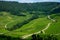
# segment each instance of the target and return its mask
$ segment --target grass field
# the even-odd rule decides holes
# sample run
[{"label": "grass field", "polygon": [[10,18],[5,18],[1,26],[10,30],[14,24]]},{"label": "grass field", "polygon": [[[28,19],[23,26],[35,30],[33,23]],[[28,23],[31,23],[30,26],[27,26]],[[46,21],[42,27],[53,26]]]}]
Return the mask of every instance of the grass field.
[{"label": "grass field", "polygon": [[47,34],[52,34],[56,35],[57,33],[57,36],[59,39],[60,40],[60,16],[59,16],[53,15],[55,16],[51,16],[57,21],[55,23],[54,21],[51,25],[46,31]]},{"label": "grass field", "polygon": [[[49,20],[45,17],[46,18],[40,18],[33,20],[29,23],[25,25],[24,25],[19,29],[15,30],[12,32],[11,33],[13,34],[23,35],[21,36],[33,33],[41,30],[46,27],[46,25],[51,21]],[[17,33],[12,33],[15,32]],[[9,32],[8,34],[10,34]],[[43,21],[43,22],[42,23],[42,21]],[[46,23],[45,24],[45,22],[46,22]],[[36,31],[36,29],[37,29],[37,30]],[[20,34],[19,33],[20,31]]]},{"label": "grass field", "polygon": [[[10,27],[16,24],[24,21],[25,20],[29,19],[32,15],[30,15],[30,14],[25,17],[19,16],[21,17],[13,15],[12,15],[8,12],[0,12],[0,32],[2,32],[6,31],[5,30],[5,24],[7,27]],[[6,25],[6,24],[7,24],[8,25]],[[3,30],[4,30],[4,31],[3,31]]]},{"label": "grass field", "polygon": [[6,30],[5,26],[9,28],[9,27],[13,27],[13,25],[16,25],[18,23],[24,22],[23,21],[28,19],[32,17],[33,15],[34,14],[30,14],[26,13],[27,16],[23,17],[24,16],[18,16],[12,15],[8,12],[0,12],[0,34],[2,34],[3,32],[3,34],[15,37],[20,37],[26,35],[27,35],[40,31],[45,28],[48,24],[49,23],[50,23],[51,21],[52,23],[49,28],[45,31],[47,33],[45,34],[59,34],[57,35],[59,39],[60,37],[60,36],[58,35],[60,35],[60,34],[58,33],[60,33],[60,16],[56,15],[57,14],[51,15],[52,18],[56,20],[56,22],[52,22],[50,19],[47,18],[47,16],[36,18],[38,19],[35,19],[24,25],[20,28],[15,30],[11,31]]}]

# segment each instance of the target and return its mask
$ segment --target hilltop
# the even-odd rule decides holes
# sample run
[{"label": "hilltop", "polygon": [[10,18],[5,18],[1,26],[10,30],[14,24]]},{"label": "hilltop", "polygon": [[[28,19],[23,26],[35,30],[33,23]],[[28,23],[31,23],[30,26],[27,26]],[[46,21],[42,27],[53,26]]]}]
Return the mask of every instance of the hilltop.
[{"label": "hilltop", "polygon": [[[0,1],[0,11],[7,11],[7,12],[11,12],[11,14],[17,14],[17,15],[22,15],[21,12],[29,12],[30,14],[34,14],[34,13],[41,14],[42,13],[42,14],[48,14],[49,11],[52,10],[51,12],[53,12],[55,10],[59,9],[58,12],[60,12],[59,10],[60,10],[60,3],[59,2],[18,3],[18,2],[6,2],[6,1]],[[53,8],[58,7],[58,8],[54,9]],[[50,12],[49,14],[51,14]],[[59,6],[59,7],[58,6]],[[53,9],[53,10],[52,9]],[[56,11],[55,11],[56,12]]]}]

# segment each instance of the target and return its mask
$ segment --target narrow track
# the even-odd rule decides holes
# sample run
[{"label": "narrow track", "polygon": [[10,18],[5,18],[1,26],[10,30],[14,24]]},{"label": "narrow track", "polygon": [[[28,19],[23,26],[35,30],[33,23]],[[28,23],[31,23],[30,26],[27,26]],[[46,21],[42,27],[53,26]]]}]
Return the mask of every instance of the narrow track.
[{"label": "narrow track", "polygon": [[[45,30],[47,30],[50,26],[52,23],[50,21],[50,24],[49,22],[45,28],[40,31],[30,34],[22,36],[23,39],[28,38],[28,37],[34,35],[32,34],[37,34],[41,33],[41,31],[45,34]],[[48,14],[48,19],[52,20],[53,21],[49,15]]]}]

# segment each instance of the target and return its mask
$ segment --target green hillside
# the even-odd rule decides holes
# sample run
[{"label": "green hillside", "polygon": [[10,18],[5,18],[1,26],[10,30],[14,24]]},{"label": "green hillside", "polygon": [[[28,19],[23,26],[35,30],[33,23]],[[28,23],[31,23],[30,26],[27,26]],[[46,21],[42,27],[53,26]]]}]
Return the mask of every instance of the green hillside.
[{"label": "green hillside", "polygon": [[60,3],[56,2],[42,2],[38,3],[40,2],[34,3],[22,3],[14,2],[0,1],[0,40],[10,40],[8,39],[13,40],[24,40],[22,39],[27,40],[31,40],[33,34],[40,35],[42,33],[44,36],[45,38],[45,35],[51,34],[56,35],[58,40],[60,40]]},{"label": "green hillside", "polygon": [[[12,2],[5,2],[7,1],[3,2],[5,1],[0,1],[0,8],[1,10],[0,11],[4,11],[11,12],[11,14],[17,15],[21,15],[20,16],[25,14],[20,13],[22,12],[28,12],[32,14],[38,12],[38,14],[42,13],[43,14],[48,14],[45,12],[47,12],[56,7],[60,5],[60,3],[56,2],[44,2],[38,3],[40,2],[36,3],[24,3]],[[59,6],[58,9],[60,9]],[[51,14],[51,13],[50,12],[50,14]]]}]

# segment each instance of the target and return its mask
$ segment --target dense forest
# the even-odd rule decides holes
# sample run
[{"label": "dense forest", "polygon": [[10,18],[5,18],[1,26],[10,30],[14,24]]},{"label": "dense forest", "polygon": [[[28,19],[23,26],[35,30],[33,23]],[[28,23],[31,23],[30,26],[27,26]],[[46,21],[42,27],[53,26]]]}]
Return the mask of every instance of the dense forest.
[{"label": "dense forest", "polygon": [[[16,14],[21,16],[21,15],[25,16],[20,12],[27,12],[31,13],[31,14],[35,12],[36,14],[36,12],[40,12],[44,14],[47,14],[48,12],[49,11],[55,7],[59,5],[60,5],[60,3],[54,2],[42,2],[38,3],[40,2],[34,3],[24,3],[12,2],[0,1],[0,11],[4,11],[11,12],[11,14],[17,15]],[[59,7],[58,9],[60,9]]]}]

